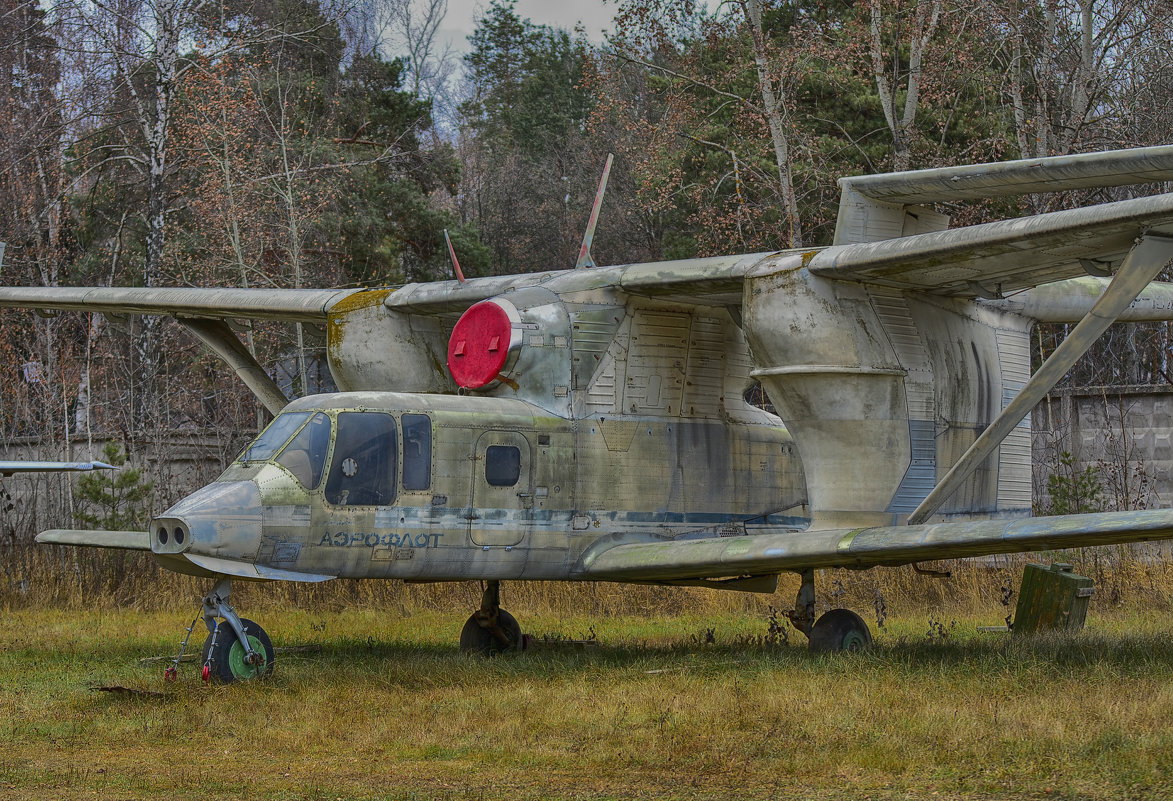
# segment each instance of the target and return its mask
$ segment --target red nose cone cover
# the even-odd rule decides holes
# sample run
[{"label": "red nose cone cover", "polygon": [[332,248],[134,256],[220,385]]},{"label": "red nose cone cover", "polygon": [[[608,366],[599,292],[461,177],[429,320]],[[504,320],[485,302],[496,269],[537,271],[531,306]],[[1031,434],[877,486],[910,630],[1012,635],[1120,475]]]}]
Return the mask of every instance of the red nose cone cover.
[{"label": "red nose cone cover", "polygon": [[508,315],[502,307],[491,301],[484,301],[469,308],[461,317],[454,328],[449,342],[447,362],[450,371],[458,386],[465,388],[477,388],[485,386],[497,378],[507,359],[511,334],[511,325]]}]

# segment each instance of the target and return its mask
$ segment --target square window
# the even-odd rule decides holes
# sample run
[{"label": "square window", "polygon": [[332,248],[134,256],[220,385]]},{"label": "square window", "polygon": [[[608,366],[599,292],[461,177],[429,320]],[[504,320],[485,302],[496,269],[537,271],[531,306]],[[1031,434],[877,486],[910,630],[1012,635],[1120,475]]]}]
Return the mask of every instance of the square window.
[{"label": "square window", "polygon": [[496,445],[486,447],[486,481],[490,486],[507,487],[516,485],[520,477],[521,467],[520,462],[521,456],[519,447]]}]

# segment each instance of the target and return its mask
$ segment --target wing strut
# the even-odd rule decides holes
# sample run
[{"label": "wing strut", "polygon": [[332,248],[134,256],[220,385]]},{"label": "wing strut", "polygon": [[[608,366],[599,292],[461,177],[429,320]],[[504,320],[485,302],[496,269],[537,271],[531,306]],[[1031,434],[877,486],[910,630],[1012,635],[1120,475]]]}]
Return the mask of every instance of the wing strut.
[{"label": "wing strut", "polygon": [[1173,238],[1146,233],[1130,251],[1112,281],[1093,307],[1027,382],[1018,394],[982,433],[912,513],[908,519],[909,526],[923,523],[953,493],[1002,442],[1100,336],[1163,269],[1173,263]]},{"label": "wing strut", "polygon": [[213,351],[232,368],[253,393],[272,414],[276,415],[289,401],[274,381],[264,370],[228,325],[222,320],[177,317],[179,322]]}]

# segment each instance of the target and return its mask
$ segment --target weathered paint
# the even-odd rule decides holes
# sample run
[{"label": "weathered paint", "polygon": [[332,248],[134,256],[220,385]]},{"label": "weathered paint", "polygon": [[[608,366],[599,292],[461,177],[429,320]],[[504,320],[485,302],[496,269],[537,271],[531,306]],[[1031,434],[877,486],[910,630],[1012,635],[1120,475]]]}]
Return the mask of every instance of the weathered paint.
[{"label": "weathered paint", "polygon": [[[207,555],[295,573],[364,577],[447,579],[474,578],[569,578],[585,552],[600,544],[738,537],[769,528],[802,525],[803,477],[788,434],[778,425],[634,417],[572,421],[553,417],[524,401],[383,393],[346,393],[300,399],[287,410],[316,409],[332,414],[349,410],[428,414],[433,426],[430,487],[400,492],[393,506],[338,507],[327,502],[322,489],[306,490],[280,464],[234,465],[217,481],[165,512],[151,527],[184,525],[191,535],[184,543],[153,544],[157,555]],[[520,445],[523,477],[516,485],[498,488],[485,485],[483,461],[487,445]],[[205,517],[204,510],[219,507],[225,512],[215,520]]]},{"label": "weathered paint", "polygon": [[583,577],[624,581],[770,573],[825,567],[867,568],[876,566],[906,564],[928,560],[1168,538],[1173,535],[1173,510],[1146,510],[1014,520],[973,521],[913,526],[877,527],[859,530],[832,530],[789,532],[764,532],[737,542],[713,539],[674,543],[642,543],[588,552],[582,563]]},{"label": "weathered paint", "polygon": [[[1029,317],[1059,304],[1044,298],[1018,303],[1000,296],[1050,281],[1102,274],[1128,256],[1140,236],[1173,232],[1173,193],[959,229],[918,204],[985,186],[982,168],[960,168],[847,181],[842,229],[832,247],[409,285],[393,291],[320,293],[230,290],[0,289],[0,304],[215,317],[256,316],[327,322],[329,360],[341,394],[301,399],[289,408],[428,414],[433,426],[432,492],[402,492],[386,507],[335,507],[276,464],[235,466],[218,483],[255,485],[257,507],[208,538],[199,502],[170,512],[195,519],[193,536],[177,550],[160,542],[159,558],[192,570],[227,570],[234,559],[245,577],[346,575],[416,578],[606,578],[659,581],[750,575],[833,564],[856,567],[1065,544],[1152,538],[1168,533],[1171,513],[1006,523],[1029,513],[1025,435],[1006,412],[1029,379]],[[510,304],[521,343],[505,377],[460,398],[444,367],[451,325],[472,303],[495,298]],[[1173,151],[1155,149],[993,167],[997,192],[1028,191],[1052,178],[1074,186],[1173,176]],[[525,479],[510,493],[476,485],[485,436],[507,438],[526,456]],[[971,461],[932,523],[901,527],[906,512],[960,460]],[[753,407],[743,398],[754,377],[760,378],[783,419]],[[963,456],[995,421],[1006,439]],[[1094,298],[1080,283],[1062,310],[1091,308]],[[1150,308],[1122,313],[1157,313],[1159,290]]]}]

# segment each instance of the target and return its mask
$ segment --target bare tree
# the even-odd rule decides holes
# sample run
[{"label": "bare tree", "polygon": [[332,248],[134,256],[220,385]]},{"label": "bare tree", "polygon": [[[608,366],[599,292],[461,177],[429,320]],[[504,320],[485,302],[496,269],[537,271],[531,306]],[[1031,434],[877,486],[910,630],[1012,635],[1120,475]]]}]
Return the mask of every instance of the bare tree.
[{"label": "bare tree", "polygon": [[[114,3],[86,0],[74,0],[59,7],[63,25],[79,29],[74,39],[106,64],[113,95],[127,98],[127,109],[141,139],[123,134],[121,145],[102,155],[100,161],[112,158],[128,161],[146,177],[145,256],[140,278],[145,287],[159,285],[165,241],[167,206],[166,182],[169,168],[169,140],[173,107],[179,81],[188,66],[179,59],[181,39],[195,29],[195,22],[208,0],[122,0]],[[152,397],[157,369],[156,318],[144,317],[136,344],[137,366],[144,390],[136,397],[138,422],[145,422],[153,412]]]},{"label": "bare tree", "polygon": [[[794,115],[795,89],[810,68],[810,48],[780,45],[788,35],[765,29],[765,14],[774,5],[766,0],[739,0],[718,6],[718,11],[710,15],[687,0],[624,0],[615,18],[616,34],[610,39],[616,58],[637,65],[670,80],[674,88],[662,93],[672,111],[660,119],[682,124],[678,136],[723,152],[730,160],[729,184],[735,186],[735,208],[720,215],[731,220],[740,239],[743,217],[749,207],[741,191],[744,176],[769,194],[769,205],[783,216],[782,223],[773,227],[772,239],[783,233],[789,246],[802,246],[804,229],[794,177],[795,137],[801,126]],[[756,137],[759,124],[768,134],[768,154],[757,156],[754,142],[743,142],[735,149],[713,136],[698,135],[712,117],[729,109],[736,109],[737,129]],[[723,73],[715,76],[711,65],[704,65],[702,42],[723,41],[723,57],[732,57]],[[736,79],[751,74],[756,80],[756,91],[747,92]],[[714,108],[703,110],[707,101],[697,102],[697,93],[708,94]],[[679,139],[670,147],[679,149]],[[711,229],[711,219],[702,224]]]},{"label": "bare tree", "polygon": [[344,33],[352,52],[358,55],[377,53],[388,58],[398,58],[403,62],[410,90],[417,96],[430,98],[442,118],[450,121],[455,113],[451,83],[459,61],[452,45],[439,39],[438,32],[448,12],[448,0],[361,0],[348,9],[344,17]]},{"label": "bare tree", "polygon": [[[313,32],[282,24],[246,26],[228,25],[223,10],[206,0],[64,0],[55,7],[63,33],[63,46],[73,48],[98,68],[108,87],[93,100],[103,105],[89,109],[86,115],[101,120],[102,135],[81,140],[80,159],[84,165],[76,179],[79,183],[95,170],[108,168],[112,163],[129,164],[145,181],[145,203],[141,211],[145,232],[145,252],[137,281],[147,288],[162,284],[170,201],[170,181],[176,165],[171,143],[176,101],[182,82],[193,69],[246,49],[281,39],[298,39]],[[141,319],[135,343],[137,393],[133,396],[134,428],[149,426],[157,415],[155,391],[160,357],[156,318],[148,316]],[[198,57],[181,56],[181,47]]]},{"label": "bare tree", "polygon": [[[916,0],[907,34],[908,68],[903,67],[901,55],[905,30],[904,19],[899,9],[888,8],[882,0],[869,0],[870,62],[885,120],[893,141],[893,169],[904,170],[910,167],[913,140],[920,101],[926,51],[938,30],[943,11],[943,0]],[[884,39],[885,27],[891,27],[894,41],[889,64]],[[899,89],[903,89],[904,101],[899,103]]]},{"label": "bare tree", "polygon": [[741,4],[752,38],[755,63],[763,104],[762,111],[769,128],[778,172],[779,190],[784,212],[789,224],[789,247],[802,247],[802,233],[791,169],[791,148],[786,132],[785,117],[787,102],[784,83],[775,81],[768,55],[766,39],[762,27],[762,0],[745,0]]},{"label": "bare tree", "polygon": [[1141,110],[1132,102],[1148,82],[1142,72],[1167,59],[1169,26],[1173,8],[1166,0],[1017,0],[1010,4],[992,3],[990,7],[1009,41],[1006,47],[1010,98],[1018,147],[1022,157],[1060,155],[1084,149],[1125,145],[1132,137],[1120,137],[1115,130],[1119,124]]}]

